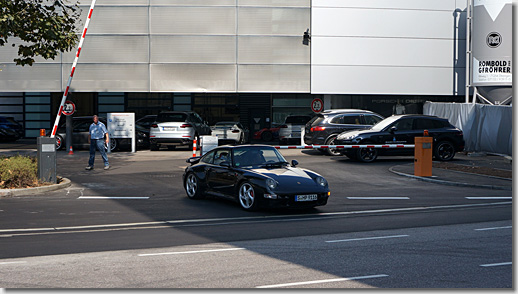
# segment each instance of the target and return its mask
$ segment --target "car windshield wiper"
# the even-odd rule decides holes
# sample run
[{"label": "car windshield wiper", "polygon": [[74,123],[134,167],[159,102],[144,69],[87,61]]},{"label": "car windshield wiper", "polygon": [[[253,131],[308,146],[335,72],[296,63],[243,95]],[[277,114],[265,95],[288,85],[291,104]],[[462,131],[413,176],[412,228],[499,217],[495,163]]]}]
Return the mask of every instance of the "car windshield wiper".
[{"label": "car windshield wiper", "polygon": [[281,167],[285,165],[289,165],[289,163],[285,161],[280,161],[278,162],[269,162],[261,164],[260,167],[277,167],[277,166]]}]

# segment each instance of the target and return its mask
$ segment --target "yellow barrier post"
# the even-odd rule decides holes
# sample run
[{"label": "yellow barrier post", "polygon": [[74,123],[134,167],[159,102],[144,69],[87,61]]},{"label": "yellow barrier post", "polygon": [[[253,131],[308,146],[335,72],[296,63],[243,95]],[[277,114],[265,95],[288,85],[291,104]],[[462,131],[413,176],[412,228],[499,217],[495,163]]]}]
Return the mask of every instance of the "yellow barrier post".
[{"label": "yellow barrier post", "polygon": [[432,177],[432,162],[433,138],[427,136],[429,131],[425,130],[424,137],[415,137],[415,146],[414,169],[414,175],[424,177]]}]

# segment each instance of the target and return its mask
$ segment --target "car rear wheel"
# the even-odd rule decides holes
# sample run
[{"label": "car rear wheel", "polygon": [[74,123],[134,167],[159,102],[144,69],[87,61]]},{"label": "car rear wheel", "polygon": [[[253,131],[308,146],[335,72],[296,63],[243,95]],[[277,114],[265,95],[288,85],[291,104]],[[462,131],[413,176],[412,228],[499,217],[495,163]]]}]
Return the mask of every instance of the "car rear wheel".
[{"label": "car rear wheel", "polygon": [[362,162],[369,163],[375,161],[378,155],[378,150],[374,148],[361,148],[357,150],[356,159]]},{"label": "car rear wheel", "polygon": [[60,135],[56,135],[55,137],[56,141],[56,150],[60,150],[63,146],[63,139]]},{"label": "car rear wheel", "polygon": [[150,143],[150,150],[153,151],[157,151],[159,150],[159,146],[155,143],[154,145],[154,143]]},{"label": "car rear wheel", "polygon": [[434,149],[434,154],[436,159],[440,161],[448,161],[452,159],[455,155],[455,148],[453,144],[451,142],[447,141],[442,141],[438,143],[437,143]]},{"label": "car rear wheel", "polygon": [[264,141],[269,142],[273,140],[273,135],[270,131],[266,131],[261,134],[261,139]]},{"label": "car rear wheel", "polygon": [[243,182],[240,186],[238,194],[239,198],[239,202],[241,206],[244,210],[251,211],[257,210],[258,206],[257,195],[253,187],[250,183],[246,182]]},{"label": "car rear wheel", "polygon": [[194,173],[189,173],[186,178],[185,183],[185,189],[188,197],[192,199],[199,199],[203,197],[203,193],[201,191],[198,179]]},{"label": "car rear wheel", "polygon": [[[332,148],[327,148],[329,149],[324,149],[326,150],[326,154],[330,156],[337,156],[341,155],[340,151],[338,149]],[[329,138],[326,141],[325,145],[335,145],[336,137],[337,136],[333,136]]]}]

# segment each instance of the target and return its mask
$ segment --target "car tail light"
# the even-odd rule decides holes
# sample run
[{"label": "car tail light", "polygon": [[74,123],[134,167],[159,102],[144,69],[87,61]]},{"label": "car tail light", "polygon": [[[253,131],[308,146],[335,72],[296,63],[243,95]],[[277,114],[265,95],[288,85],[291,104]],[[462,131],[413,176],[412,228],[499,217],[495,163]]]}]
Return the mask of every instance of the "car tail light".
[{"label": "car tail light", "polygon": [[314,127],[313,127],[309,130],[313,132],[319,131],[323,131],[327,128],[319,126],[318,126]]},{"label": "car tail light", "polygon": [[189,128],[193,126],[190,124],[183,124],[179,127],[182,128]]},{"label": "car tail light", "polygon": [[458,136],[463,136],[463,132],[461,131],[455,134]]},{"label": "car tail light", "polygon": [[156,124],[151,124],[151,128],[158,128],[158,125]]},{"label": "car tail light", "polygon": [[288,126],[286,125],[283,125],[279,126],[279,128],[288,128]]}]

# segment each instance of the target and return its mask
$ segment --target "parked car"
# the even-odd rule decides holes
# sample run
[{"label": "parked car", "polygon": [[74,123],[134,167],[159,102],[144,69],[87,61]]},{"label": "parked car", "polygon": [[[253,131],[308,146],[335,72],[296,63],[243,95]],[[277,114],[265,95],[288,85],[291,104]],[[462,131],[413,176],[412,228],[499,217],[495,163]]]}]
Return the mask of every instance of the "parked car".
[{"label": "parked car", "polygon": [[296,142],[299,146],[301,138],[301,128],[306,126],[307,122],[311,120],[312,116],[308,115],[291,115],[286,117],[284,124],[279,127],[279,136],[280,144],[286,144],[291,141]]},{"label": "parked car", "polygon": [[[419,115],[393,115],[380,122],[369,129],[345,132],[341,133],[335,141],[337,145],[378,144],[414,144],[415,137],[423,136],[424,130],[428,130],[429,136],[433,137],[433,154],[436,160],[447,161],[453,159],[455,153],[464,150],[464,145],[463,132],[459,129],[449,123],[447,119],[439,118],[435,116]],[[372,162],[380,155],[414,155],[414,149],[410,148],[384,148],[380,149],[372,148],[359,148],[357,149],[342,149],[342,153],[350,158],[365,162]]]},{"label": "parked car", "polygon": [[258,145],[241,145],[239,146],[220,146],[207,153],[202,157],[192,157],[186,161],[192,165],[185,169],[183,177],[183,184],[188,197],[193,199],[202,198],[207,194],[226,197],[237,201],[244,210],[251,211],[264,207],[308,208],[326,204],[330,193],[328,182],[321,175],[306,169],[297,168],[298,161],[293,160],[291,164],[272,146]]},{"label": "parked car", "polygon": [[135,121],[135,124],[140,126],[148,130],[149,132],[150,127],[156,120],[157,115],[146,115],[141,118]]},{"label": "parked car", "polygon": [[[86,116],[82,117],[72,117],[73,124],[72,137],[72,147],[75,149],[90,149],[90,144],[88,143],[89,127],[93,123],[92,116]],[[66,144],[66,121],[59,125],[55,135],[56,143],[56,148],[57,150],[65,148]],[[131,148],[131,139],[111,139],[110,140],[111,152],[120,149],[127,149]],[[149,145],[146,141],[149,131],[139,128],[137,125],[135,130],[137,135],[136,148],[145,148]],[[99,121],[103,123],[108,127],[106,118],[102,117],[99,117]]]},{"label": "parked car", "polygon": [[[334,109],[332,110],[326,110],[316,116],[307,123],[305,128],[304,143],[310,145],[335,145],[335,140],[337,135],[345,131],[359,129],[367,129],[384,119],[383,116],[373,112],[365,110],[353,109]],[[336,149],[318,149],[323,153],[325,153],[331,156],[336,156],[340,155],[340,151]]]},{"label": "parked car", "polygon": [[199,137],[203,135],[211,135],[211,130],[209,126],[197,113],[190,111],[185,112],[179,111],[165,111],[159,113],[155,121],[150,128],[150,149],[153,151],[159,150],[160,146],[167,146],[168,149],[173,150],[178,146],[192,146],[193,142],[196,139],[199,143]]},{"label": "parked car", "polygon": [[15,141],[19,139],[20,138],[24,137],[24,133],[23,126],[12,117],[0,116],[0,140],[3,141]]},{"label": "parked car", "polygon": [[261,140],[265,142],[269,142],[275,139],[278,139],[279,135],[280,126],[273,126],[270,128],[264,128],[260,130],[255,132],[253,138],[255,140]]},{"label": "parked car", "polygon": [[219,122],[211,127],[212,133],[211,131],[212,136],[217,136],[220,143],[242,144],[246,142],[248,138],[248,129],[245,129],[240,122]]}]

